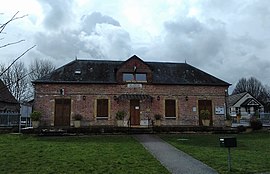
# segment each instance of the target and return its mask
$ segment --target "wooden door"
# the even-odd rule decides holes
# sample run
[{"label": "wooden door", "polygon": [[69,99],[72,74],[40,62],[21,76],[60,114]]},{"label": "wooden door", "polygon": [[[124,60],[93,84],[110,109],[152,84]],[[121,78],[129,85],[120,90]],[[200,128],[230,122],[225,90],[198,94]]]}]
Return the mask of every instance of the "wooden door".
[{"label": "wooden door", "polygon": [[55,99],[55,109],[54,122],[54,126],[70,126],[70,120],[71,104],[71,100],[69,99]]},{"label": "wooden door", "polygon": [[130,117],[131,125],[140,125],[140,100],[130,100]]},{"label": "wooden door", "polygon": [[211,115],[210,116],[210,125],[213,125],[212,114],[212,101],[210,100],[199,100],[198,103],[199,107],[198,105],[199,111],[198,109],[199,113],[199,125],[202,125],[202,119],[200,118],[200,114],[201,110],[207,110],[209,111]]}]

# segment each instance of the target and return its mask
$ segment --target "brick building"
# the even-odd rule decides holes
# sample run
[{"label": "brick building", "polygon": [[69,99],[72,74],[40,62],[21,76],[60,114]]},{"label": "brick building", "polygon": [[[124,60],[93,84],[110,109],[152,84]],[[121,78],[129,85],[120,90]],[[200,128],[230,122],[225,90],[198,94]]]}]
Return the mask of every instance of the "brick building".
[{"label": "brick building", "polygon": [[83,126],[96,125],[116,125],[115,113],[124,110],[127,114],[124,119],[126,125],[137,126],[145,126],[150,124],[150,120],[154,120],[154,114],[161,114],[161,125],[172,125],[177,126],[182,125],[197,126],[202,124],[199,114],[201,109],[208,109],[211,114],[211,125],[216,126],[222,126],[224,122],[224,114],[225,92],[228,88],[230,84],[204,72],[186,63],[177,63],[145,62],[135,55],[125,61],[85,60],[75,60],[61,67],[50,74],[33,82],[35,86],[35,99],[34,106],[35,110],[41,111],[43,115],[43,125],[52,126],[73,126],[73,115],[78,113],[83,116]]}]

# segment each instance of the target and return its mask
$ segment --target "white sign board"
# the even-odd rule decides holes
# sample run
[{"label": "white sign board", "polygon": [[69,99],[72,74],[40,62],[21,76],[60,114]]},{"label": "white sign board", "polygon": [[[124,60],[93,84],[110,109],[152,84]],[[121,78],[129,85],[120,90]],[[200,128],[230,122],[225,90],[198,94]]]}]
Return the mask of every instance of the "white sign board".
[{"label": "white sign board", "polygon": [[127,84],[127,87],[130,88],[142,88],[142,84]]},{"label": "white sign board", "polygon": [[218,115],[224,115],[225,114],[224,110],[225,112],[224,106],[216,106],[215,109],[215,114]]}]

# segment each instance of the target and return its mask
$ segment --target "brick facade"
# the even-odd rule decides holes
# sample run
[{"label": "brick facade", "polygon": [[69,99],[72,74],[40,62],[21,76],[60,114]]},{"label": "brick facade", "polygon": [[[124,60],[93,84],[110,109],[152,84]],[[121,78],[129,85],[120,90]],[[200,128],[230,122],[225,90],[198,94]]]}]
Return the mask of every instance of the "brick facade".
[{"label": "brick facade", "polygon": [[[66,98],[71,99],[71,126],[72,124],[72,116],[76,113],[81,113],[83,116],[83,123],[85,126],[90,125],[115,125],[115,115],[118,110],[125,110],[127,113],[125,120],[127,120],[129,116],[129,100],[122,100],[118,101],[114,98],[122,94],[147,94],[153,97],[152,101],[146,99],[140,101],[140,119],[145,121],[148,117],[152,120],[154,120],[154,115],[159,114],[163,115],[161,123],[163,125],[199,125],[198,100],[211,100],[212,104],[213,126],[222,126],[224,123],[224,115],[215,115],[215,107],[220,106],[224,106],[225,98],[225,92],[226,87],[204,86],[192,86],[170,85],[151,85],[143,84],[141,88],[130,88],[125,84],[118,85],[114,84],[101,85],[95,84],[36,84],[35,89],[36,92],[35,97],[35,102],[34,109],[43,112],[43,123],[48,126],[54,126],[54,113],[55,99],[62,98]],[[96,99],[109,99],[109,116],[108,120],[98,120],[95,116],[95,103]],[[176,110],[177,114],[176,119],[171,120],[165,119],[164,115],[165,99],[176,99]],[[64,95],[60,95],[59,89],[64,89]]]}]

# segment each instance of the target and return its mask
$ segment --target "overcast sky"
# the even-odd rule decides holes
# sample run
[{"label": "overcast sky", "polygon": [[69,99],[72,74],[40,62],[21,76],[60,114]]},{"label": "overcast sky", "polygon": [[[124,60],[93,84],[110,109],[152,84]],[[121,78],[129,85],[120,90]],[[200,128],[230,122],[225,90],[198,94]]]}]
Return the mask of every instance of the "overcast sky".
[{"label": "overcast sky", "polygon": [[19,10],[19,16],[27,14],[25,18],[12,22],[5,30],[5,34],[0,35],[0,45],[22,39],[27,40],[15,46],[0,49],[0,62],[9,63],[29,47],[35,45],[37,46],[20,60],[28,63],[35,58],[51,59],[58,67],[77,58],[82,59],[96,59],[125,60],[135,54],[145,61],[186,62],[232,84],[231,91],[240,78],[254,76],[264,84],[270,85],[270,0],[163,0],[45,0],[9,0],[0,5],[0,24],[7,20]]}]

